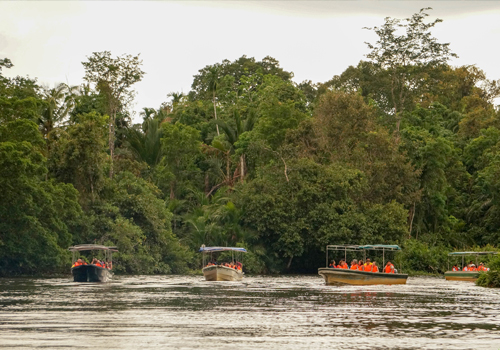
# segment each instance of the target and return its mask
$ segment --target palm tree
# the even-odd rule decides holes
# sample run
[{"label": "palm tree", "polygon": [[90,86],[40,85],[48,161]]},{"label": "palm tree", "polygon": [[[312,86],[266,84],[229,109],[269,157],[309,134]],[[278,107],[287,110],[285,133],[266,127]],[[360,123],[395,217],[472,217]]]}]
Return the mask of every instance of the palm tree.
[{"label": "palm tree", "polygon": [[136,125],[127,129],[125,133],[126,145],[132,152],[136,160],[147,163],[150,167],[154,167],[161,161],[161,146],[162,130],[160,126],[162,121],[161,119],[161,114],[154,110],[145,108],[143,113],[144,119],[142,126],[140,128]]},{"label": "palm tree", "polygon": [[53,89],[45,90],[44,93],[44,99],[46,103],[46,107],[38,119],[39,126],[44,138],[48,140],[53,130],[64,125],[69,114],[75,105],[75,98],[79,92],[79,86],[70,86],[64,83],[62,83]]},{"label": "palm tree", "polygon": [[[234,152],[234,145],[238,140],[241,134],[248,131],[252,130],[255,124],[257,117],[256,112],[253,109],[249,110],[247,118],[244,120],[241,119],[239,111],[235,110],[233,114],[234,118],[234,127],[221,119],[214,122],[221,127],[226,136],[227,140],[231,144],[230,152]],[[240,156],[240,178],[242,182],[245,175],[245,154],[242,153]]]}]

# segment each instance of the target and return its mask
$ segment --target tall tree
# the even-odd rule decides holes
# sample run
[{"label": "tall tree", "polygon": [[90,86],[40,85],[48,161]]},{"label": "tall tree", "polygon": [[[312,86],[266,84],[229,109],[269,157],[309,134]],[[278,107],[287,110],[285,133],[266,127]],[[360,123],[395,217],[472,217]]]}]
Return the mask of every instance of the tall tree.
[{"label": "tall tree", "polygon": [[141,70],[142,60],[139,59],[139,55],[135,56],[129,55],[124,55],[114,58],[108,50],[101,52],[95,52],[89,57],[87,62],[82,62],[85,70],[85,80],[90,83],[95,84],[96,89],[105,97],[106,103],[106,112],[109,116],[109,139],[110,163],[109,177],[113,178],[113,163],[115,136],[115,126],[117,114],[121,111],[133,100],[134,92],[131,88],[133,84],[141,81],[145,73]]},{"label": "tall tree", "polygon": [[396,121],[395,131],[397,140],[399,140],[399,135],[402,113],[408,103],[412,102],[411,97],[418,96],[426,82],[425,74],[431,69],[447,63],[450,57],[459,57],[449,49],[449,43],[439,43],[436,38],[432,37],[430,30],[438,23],[443,22],[440,18],[426,24],[425,18],[429,16],[427,12],[431,7],[422,9],[411,17],[403,20],[387,17],[384,24],[380,27],[366,28],[375,32],[379,39],[374,44],[366,43],[371,51],[367,56],[382,68],[387,70],[390,78],[390,98],[392,102],[392,113],[395,117]]}]

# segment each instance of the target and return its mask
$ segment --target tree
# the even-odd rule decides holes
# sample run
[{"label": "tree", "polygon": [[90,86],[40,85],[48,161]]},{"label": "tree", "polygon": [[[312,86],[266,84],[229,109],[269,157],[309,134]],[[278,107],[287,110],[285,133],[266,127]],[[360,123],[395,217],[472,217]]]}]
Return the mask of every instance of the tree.
[{"label": "tree", "polygon": [[392,112],[396,119],[396,139],[399,139],[400,124],[403,112],[408,103],[413,103],[412,97],[420,96],[422,89],[426,82],[425,75],[429,70],[444,64],[452,57],[459,57],[449,49],[449,43],[438,43],[436,38],[432,37],[430,30],[438,23],[442,22],[441,18],[428,23],[424,22],[425,18],[429,16],[426,11],[432,8],[424,8],[412,16],[403,20],[387,17],[384,24],[380,27],[366,28],[374,31],[378,38],[375,44],[366,43],[371,51],[367,57],[387,71],[390,78],[390,98],[392,102]]},{"label": "tree", "polygon": [[109,116],[109,139],[110,163],[109,177],[113,178],[113,164],[115,137],[115,129],[116,117],[119,112],[125,109],[128,104],[133,100],[134,92],[131,88],[133,84],[141,81],[145,73],[140,68],[142,62],[139,58],[139,56],[125,55],[112,59],[110,51],[104,51],[102,52],[95,52],[89,57],[87,62],[82,62],[85,70],[85,75],[84,80],[95,85],[96,89],[105,97],[106,112]]},{"label": "tree", "polygon": [[39,126],[44,137],[48,140],[53,130],[62,125],[75,105],[75,98],[79,88],[76,86],[70,86],[64,83],[61,83],[55,88],[49,90],[45,90],[43,96],[46,106],[38,119]]},{"label": "tree", "polygon": [[2,197],[0,204],[0,275],[30,274],[57,270],[69,262],[67,248],[72,242],[71,232],[76,226],[82,215],[78,200],[78,193],[72,185],[57,183],[53,181],[44,181],[47,170],[45,165],[46,160],[41,151],[44,141],[34,122],[26,120],[17,120],[0,126],[0,190]]}]

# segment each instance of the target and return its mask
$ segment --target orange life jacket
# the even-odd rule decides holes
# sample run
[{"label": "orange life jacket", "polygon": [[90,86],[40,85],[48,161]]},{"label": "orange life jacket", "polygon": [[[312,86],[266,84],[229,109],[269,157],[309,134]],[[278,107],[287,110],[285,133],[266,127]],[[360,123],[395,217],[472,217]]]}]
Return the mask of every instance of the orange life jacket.
[{"label": "orange life jacket", "polygon": [[458,271],[459,269],[458,268],[454,266],[452,269],[452,271]]},{"label": "orange life jacket", "polygon": [[365,263],[364,267],[364,271],[368,272],[372,272],[372,266],[371,262],[370,264]]},{"label": "orange life jacket", "polygon": [[385,269],[385,273],[394,273],[393,269],[393,265],[392,264],[390,265],[386,265]]},{"label": "orange life jacket", "polygon": [[373,272],[379,272],[378,266],[373,266],[372,271]]},{"label": "orange life jacket", "polygon": [[360,271],[364,271],[364,265],[358,265],[358,270]]},{"label": "orange life jacket", "polygon": [[353,264],[350,269],[353,270],[358,270],[358,266],[359,265]]}]

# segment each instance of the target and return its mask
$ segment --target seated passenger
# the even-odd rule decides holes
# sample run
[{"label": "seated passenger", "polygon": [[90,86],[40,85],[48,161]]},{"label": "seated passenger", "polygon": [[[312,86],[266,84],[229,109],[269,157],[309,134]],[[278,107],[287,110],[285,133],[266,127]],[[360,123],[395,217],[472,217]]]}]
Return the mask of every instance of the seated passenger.
[{"label": "seated passenger", "polygon": [[341,268],[344,269],[349,269],[349,267],[345,261],[343,259],[342,261]]},{"label": "seated passenger", "polygon": [[462,270],[465,271],[469,271],[468,267],[469,266],[465,265]]},{"label": "seated passenger", "polygon": [[372,265],[372,272],[376,273],[380,271],[379,270],[376,262],[374,261]]},{"label": "seated passenger", "polygon": [[341,269],[342,267],[343,262],[342,258],[339,262],[339,263],[336,267],[336,268]]},{"label": "seated passenger", "polygon": [[394,265],[389,261],[388,261],[385,267],[384,272],[387,273],[395,273],[394,269]]},{"label": "seated passenger", "polygon": [[369,272],[373,271],[372,270],[372,264],[369,258],[368,259],[367,257],[366,262],[364,265],[364,271]]},{"label": "seated passenger", "polygon": [[479,264],[479,266],[477,270],[478,271],[483,271],[481,272],[487,271],[486,268],[482,262]]},{"label": "seated passenger", "polygon": [[457,265],[455,265],[452,267],[452,271],[459,271],[459,269]]},{"label": "seated passenger", "polygon": [[360,271],[364,271],[364,267],[363,260],[359,260],[358,265],[358,270]]},{"label": "seated passenger", "polygon": [[336,268],[336,265],[335,260],[332,260],[330,264],[329,265],[330,268]]},{"label": "seated passenger", "polygon": [[353,270],[357,270],[358,268],[358,263],[357,259],[353,259],[351,263],[351,265],[350,269]]}]

